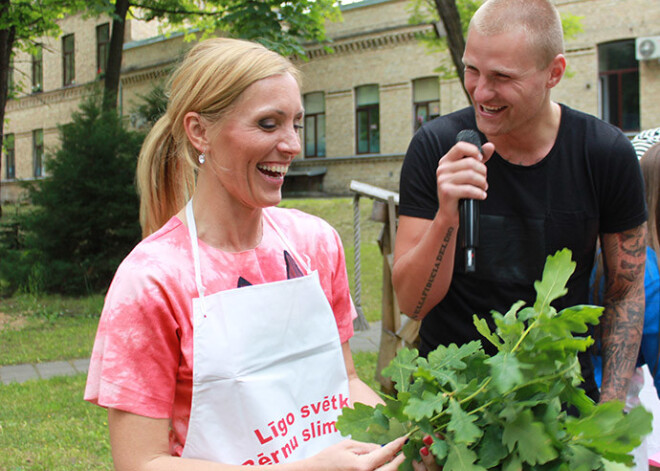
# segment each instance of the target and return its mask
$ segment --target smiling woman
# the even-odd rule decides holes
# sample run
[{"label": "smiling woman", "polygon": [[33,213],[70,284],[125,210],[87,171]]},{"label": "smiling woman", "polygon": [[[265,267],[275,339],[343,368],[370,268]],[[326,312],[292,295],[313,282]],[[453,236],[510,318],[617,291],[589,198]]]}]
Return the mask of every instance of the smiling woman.
[{"label": "smiling woman", "polygon": [[[279,465],[291,470],[289,462],[302,461],[299,469],[338,469],[395,470],[404,457],[395,457],[404,443],[399,438],[386,446],[344,440],[333,426],[340,407],[321,407],[306,415],[304,407],[338,397],[337,404],[378,403],[379,397],[357,377],[349,345],[356,313],[351,300],[343,249],[338,233],[323,220],[293,209],[278,208],[284,176],[293,157],[302,150],[299,135],[303,114],[296,69],[287,59],[251,42],[215,38],[194,46],[172,78],[167,111],[148,135],[139,158],[138,173],[144,239],[121,264],[107,295],[91,359],[85,399],[109,409],[108,419],[115,469],[226,469],[232,465]],[[320,425],[324,433],[306,434]]]}]

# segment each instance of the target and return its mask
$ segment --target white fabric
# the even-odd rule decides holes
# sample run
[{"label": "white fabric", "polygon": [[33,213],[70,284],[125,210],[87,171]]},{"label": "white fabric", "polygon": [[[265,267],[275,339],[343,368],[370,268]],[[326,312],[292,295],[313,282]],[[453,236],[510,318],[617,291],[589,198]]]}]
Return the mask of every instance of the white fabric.
[{"label": "white fabric", "polygon": [[[201,278],[198,287],[200,297],[193,300],[194,334],[193,396],[188,434],[182,456],[232,464],[273,464],[305,458],[343,439],[333,426],[342,408],[348,405],[348,384],[338,332],[332,311],[320,285],[317,271],[295,279],[238,288],[205,296]],[[194,247],[198,242],[191,203],[186,209],[191,241]],[[195,267],[204,262],[195,259]]]}]

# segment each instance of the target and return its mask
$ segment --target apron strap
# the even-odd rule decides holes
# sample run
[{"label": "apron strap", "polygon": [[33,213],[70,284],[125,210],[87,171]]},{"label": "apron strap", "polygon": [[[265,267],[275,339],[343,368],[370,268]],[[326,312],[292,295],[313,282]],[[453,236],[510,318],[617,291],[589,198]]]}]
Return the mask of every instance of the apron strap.
[{"label": "apron strap", "polygon": [[199,246],[196,225],[193,210],[192,197],[186,205],[186,216],[191,243],[192,250],[196,284],[199,296],[203,304],[205,289],[202,283],[201,274],[201,266],[199,252]]}]

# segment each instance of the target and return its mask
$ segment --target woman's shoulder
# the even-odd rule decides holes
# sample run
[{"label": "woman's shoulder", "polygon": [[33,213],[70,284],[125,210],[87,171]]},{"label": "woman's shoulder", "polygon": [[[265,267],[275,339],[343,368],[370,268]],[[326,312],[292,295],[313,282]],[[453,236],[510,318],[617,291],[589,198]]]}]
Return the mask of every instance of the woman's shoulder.
[{"label": "woman's shoulder", "polygon": [[174,216],[163,226],[158,230],[138,243],[118,267],[116,278],[120,276],[125,279],[134,281],[140,278],[162,279],[172,277],[178,277],[181,270],[190,264],[184,262],[189,260],[191,251],[188,233],[181,220]]}]

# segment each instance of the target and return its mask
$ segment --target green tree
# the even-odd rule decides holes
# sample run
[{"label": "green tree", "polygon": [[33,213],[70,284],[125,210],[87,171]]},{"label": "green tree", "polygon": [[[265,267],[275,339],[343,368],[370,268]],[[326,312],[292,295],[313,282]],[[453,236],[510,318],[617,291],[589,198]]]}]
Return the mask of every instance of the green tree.
[{"label": "green tree", "polygon": [[[465,47],[465,38],[470,19],[483,2],[482,0],[411,0],[412,13],[410,21],[414,23],[430,22],[436,25],[435,32],[425,35],[422,39],[426,44],[429,50],[433,52],[448,51],[452,60],[453,68],[439,66],[437,70],[446,78],[453,77],[458,77],[469,102],[470,98],[464,85],[464,70],[462,59]],[[562,22],[565,39],[569,39],[582,31],[581,17],[573,15],[563,15]],[[442,24],[444,32],[438,26],[440,21]]]},{"label": "green tree", "polygon": [[97,14],[110,12],[113,19],[107,67],[104,82],[104,109],[116,108],[123,46],[125,20],[129,15],[147,21],[159,19],[171,29],[185,30],[189,36],[197,35],[206,36],[219,33],[257,41],[272,49],[289,56],[294,55],[304,57],[303,43],[307,41],[326,41],[324,23],[327,19],[336,21],[341,16],[335,0],[299,0],[293,1],[271,0],[207,0],[203,2],[196,0],[96,0],[88,2],[90,11]]},{"label": "green tree", "polygon": [[36,182],[28,187],[35,210],[23,221],[26,233],[25,246],[33,257],[38,256],[35,271],[49,274],[42,284],[43,289],[50,292],[77,294],[102,291],[106,289],[119,263],[140,240],[139,203],[134,184],[134,171],[143,135],[126,129],[115,110],[103,110],[95,100],[82,103],[79,111],[74,113],[72,122],[59,127],[61,145],[55,154],[47,156],[46,163],[50,177]]},{"label": "green tree", "polygon": [[[39,39],[45,36],[56,36],[60,31],[57,21],[67,14],[77,11],[85,6],[82,0],[10,0],[0,0],[0,148],[3,144],[3,136],[5,109],[9,96],[9,85],[10,61],[16,49],[32,51],[36,48]],[[2,209],[0,205],[0,218],[2,215]]]}]

